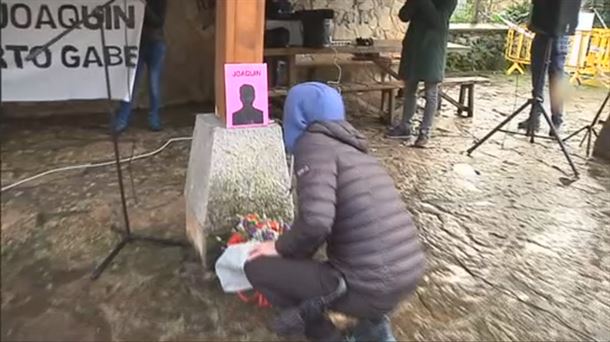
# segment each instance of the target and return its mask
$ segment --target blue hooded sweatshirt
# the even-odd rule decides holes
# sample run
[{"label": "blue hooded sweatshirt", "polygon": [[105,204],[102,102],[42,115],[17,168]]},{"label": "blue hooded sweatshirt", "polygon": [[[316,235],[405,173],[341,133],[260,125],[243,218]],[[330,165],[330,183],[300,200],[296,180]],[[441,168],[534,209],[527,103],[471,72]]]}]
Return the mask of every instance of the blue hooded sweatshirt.
[{"label": "blue hooded sweatshirt", "polygon": [[285,147],[289,153],[293,153],[298,140],[313,122],[333,121],[345,121],[345,110],[344,103],[340,94],[334,89],[324,84],[316,82],[307,82],[296,85],[289,90],[284,106],[284,113],[283,122]]}]

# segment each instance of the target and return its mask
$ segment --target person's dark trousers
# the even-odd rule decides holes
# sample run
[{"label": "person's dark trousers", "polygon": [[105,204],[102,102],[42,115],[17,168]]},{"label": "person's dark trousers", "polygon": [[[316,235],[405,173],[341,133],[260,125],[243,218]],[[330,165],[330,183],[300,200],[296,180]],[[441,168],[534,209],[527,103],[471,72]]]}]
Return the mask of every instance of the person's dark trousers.
[{"label": "person's dark trousers", "polygon": [[[549,76],[549,87],[552,119],[553,123],[556,127],[560,127],[563,122],[563,98],[561,88],[564,75],[564,67],[568,50],[569,38],[566,36],[553,38],[549,36],[541,34],[536,34],[533,40],[531,50],[532,92],[533,98],[543,98],[547,71]],[[547,69],[545,71],[545,53],[549,39],[553,39],[551,47],[550,61]],[[531,113],[535,126],[539,125],[540,113],[537,111]]]},{"label": "person's dark trousers", "polygon": [[135,75],[131,101],[121,101],[120,107],[118,111],[114,129],[120,132],[126,129],[129,125],[133,104],[136,100],[137,96],[138,85],[141,80],[145,68],[148,68],[148,88],[150,103],[150,110],[148,120],[150,128],[155,131],[161,129],[160,111],[161,99],[161,78],[163,70],[166,48],[165,43],[160,40],[147,42],[142,44],[139,56],[138,64]]},{"label": "person's dark trousers", "polygon": [[[261,257],[245,264],[245,273],[252,286],[266,297],[272,305],[278,308],[287,308],[296,306],[306,300],[327,295],[336,289],[341,274],[329,264],[307,259],[290,259],[275,257]],[[346,295],[331,305],[331,309],[358,318],[378,320],[394,309],[402,297],[400,294],[360,294],[350,290],[348,285],[348,291]],[[337,340],[341,338],[341,334],[327,318],[321,317],[318,321],[307,324],[306,331],[306,338],[315,341],[322,341]]]}]

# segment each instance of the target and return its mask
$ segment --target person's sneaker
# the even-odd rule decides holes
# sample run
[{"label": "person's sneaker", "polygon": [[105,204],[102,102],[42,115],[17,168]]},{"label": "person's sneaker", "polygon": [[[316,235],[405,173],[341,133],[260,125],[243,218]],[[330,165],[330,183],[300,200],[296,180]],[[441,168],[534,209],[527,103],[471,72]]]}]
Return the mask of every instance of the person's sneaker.
[{"label": "person's sneaker", "polygon": [[[561,125],[557,126],[556,124],[555,126],[555,130],[559,136],[560,134],[561,136]],[[557,139],[555,138],[557,138],[554,133],[552,129],[549,129],[549,137]]]},{"label": "person's sneaker", "polygon": [[158,132],[162,130],[162,126],[160,120],[149,119],[149,126],[150,130],[154,132]]},{"label": "person's sneaker", "polygon": [[[562,119],[555,116],[554,115],[551,119],[552,122],[558,135],[561,135],[562,121]],[[556,138],[554,134],[553,133],[552,129],[549,129],[549,137],[554,138]]]},{"label": "person's sneaker", "polygon": [[128,125],[126,124],[117,123],[113,128],[114,133],[119,134],[123,133],[128,127]]},{"label": "person's sneaker", "polygon": [[518,129],[520,130],[524,130],[538,132],[540,129],[540,122],[537,120],[533,121],[533,123],[530,128],[530,120],[528,119],[523,121],[518,124]]},{"label": "person's sneaker", "polygon": [[425,135],[419,135],[413,146],[417,148],[424,148],[428,145],[429,141],[429,137]]},{"label": "person's sneaker", "polygon": [[385,137],[391,139],[395,139],[408,140],[411,138],[411,134],[410,130],[401,125],[400,125],[393,127],[386,132]]}]

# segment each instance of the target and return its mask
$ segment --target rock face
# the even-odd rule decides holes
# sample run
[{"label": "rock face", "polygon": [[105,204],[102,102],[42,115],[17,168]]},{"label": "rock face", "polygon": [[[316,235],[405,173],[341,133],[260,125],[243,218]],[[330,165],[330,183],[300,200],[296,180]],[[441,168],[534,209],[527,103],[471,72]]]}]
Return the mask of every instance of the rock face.
[{"label": "rock face", "polygon": [[187,233],[206,265],[206,246],[208,232],[227,232],[235,223],[238,215],[256,212],[270,217],[291,221],[294,208],[289,192],[290,184],[285,152],[283,145],[281,128],[275,124],[263,128],[226,129],[214,114],[202,114],[197,116],[191,148],[185,190],[187,226]]},{"label": "rock face", "polygon": [[398,19],[398,12],[404,3],[404,1],[389,0],[358,0],[346,1],[324,0],[291,0],[296,9],[312,9],[331,8],[335,11],[334,28],[334,39],[353,39],[356,37],[372,37],[378,39],[401,39],[404,35],[406,28],[405,24]]},{"label": "rock face", "polygon": [[594,155],[604,159],[610,161],[610,114],[605,122],[605,123],[596,142],[594,151]]}]

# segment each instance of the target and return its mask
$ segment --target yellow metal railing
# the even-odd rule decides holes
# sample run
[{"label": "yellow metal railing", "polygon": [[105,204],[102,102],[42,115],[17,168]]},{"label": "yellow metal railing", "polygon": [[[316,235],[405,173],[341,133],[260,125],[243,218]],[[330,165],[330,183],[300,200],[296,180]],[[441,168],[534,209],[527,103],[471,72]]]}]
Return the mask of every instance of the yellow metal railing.
[{"label": "yellow metal railing", "polygon": [[597,83],[607,81],[604,75],[610,73],[610,29],[595,29],[588,31],[577,31],[576,35],[571,38],[570,51],[566,65],[566,69],[571,75],[570,79],[571,83],[580,84],[586,83],[594,85]]},{"label": "yellow metal railing", "polygon": [[518,27],[509,27],[505,50],[505,59],[512,63],[510,67],[507,70],[507,75],[510,75],[515,72],[522,74],[525,72],[525,66],[530,64],[531,58],[530,51],[534,35],[524,27]]},{"label": "yellow metal railing", "polygon": [[[607,74],[610,74],[610,29],[593,29],[585,31],[577,31],[575,35],[570,38],[569,50],[566,61],[566,71],[571,74],[570,79],[571,83],[580,84],[585,83],[594,85],[600,82],[604,83],[608,82]],[[515,72],[523,74],[526,66],[531,64],[531,58],[530,51],[534,34],[525,27],[517,26],[509,28],[507,36],[505,51],[505,57],[511,64],[506,73],[509,75]]]}]

